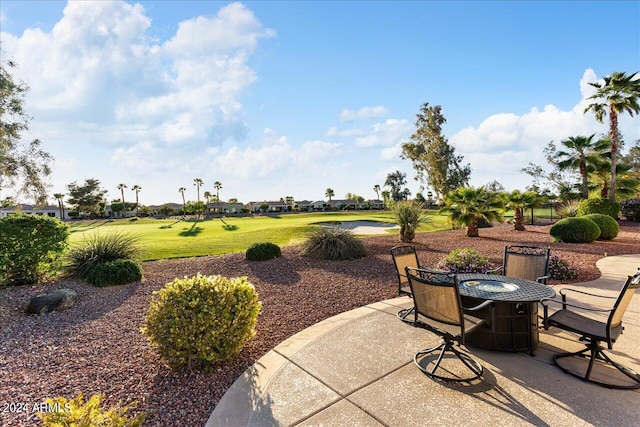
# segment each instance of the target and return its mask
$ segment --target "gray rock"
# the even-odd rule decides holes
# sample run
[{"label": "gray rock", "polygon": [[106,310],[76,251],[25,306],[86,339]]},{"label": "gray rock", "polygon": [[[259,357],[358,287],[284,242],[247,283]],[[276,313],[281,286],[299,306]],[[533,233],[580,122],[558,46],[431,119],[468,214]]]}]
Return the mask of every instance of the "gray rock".
[{"label": "gray rock", "polygon": [[77,298],[77,294],[75,290],[67,288],[63,288],[46,294],[33,297],[25,307],[25,312],[33,314],[40,314],[55,311],[61,311],[72,307],[75,303]]}]

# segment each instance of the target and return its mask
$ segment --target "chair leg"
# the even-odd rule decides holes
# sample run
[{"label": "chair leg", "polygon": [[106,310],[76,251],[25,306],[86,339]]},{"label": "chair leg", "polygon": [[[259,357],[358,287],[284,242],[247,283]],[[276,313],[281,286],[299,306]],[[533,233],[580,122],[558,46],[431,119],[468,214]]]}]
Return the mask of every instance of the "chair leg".
[{"label": "chair leg", "polygon": [[[483,372],[483,366],[469,354],[456,348],[453,342],[442,340],[438,346],[420,351],[414,357],[414,362],[419,369],[426,375],[440,380],[447,381],[469,382],[479,378]],[[454,354],[462,363],[465,367],[473,373],[473,376],[461,377],[452,372],[452,376],[447,376],[436,374],[437,369],[447,371],[440,366],[444,357],[447,352]],[[422,366],[419,362],[426,356],[435,352],[439,350],[439,353],[433,367],[428,370],[428,365]]]},{"label": "chair leg", "polygon": [[397,317],[404,322],[413,325],[414,322],[407,320],[407,317],[413,313],[414,313],[415,309],[415,307],[413,306],[409,308],[402,309],[397,313]]},{"label": "chair leg", "polygon": [[[631,369],[612,360],[604,353],[603,348],[596,342],[591,342],[583,350],[571,353],[564,353],[553,355],[553,363],[564,372],[582,380],[596,384],[603,387],[615,389],[633,389],[640,388],[640,374]],[[601,361],[605,364],[610,365],[635,382],[631,384],[615,384],[593,379],[591,376],[596,361]],[[587,369],[584,375],[569,369],[561,365],[558,359],[577,357],[585,359],[589,358]]]}]

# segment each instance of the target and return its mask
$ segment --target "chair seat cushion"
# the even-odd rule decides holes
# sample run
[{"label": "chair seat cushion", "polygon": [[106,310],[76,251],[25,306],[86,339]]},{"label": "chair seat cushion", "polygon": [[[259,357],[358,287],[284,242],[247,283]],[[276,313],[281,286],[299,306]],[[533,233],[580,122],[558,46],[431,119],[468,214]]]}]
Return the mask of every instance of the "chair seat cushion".
[{"label": "chair seat cushion", "polygon": [[[582,315],[573,311],[565,310],[560,310],[549,316],[549,322],[551,326],[556,326],[571,331],[598,341],[608,341],[607,334],[606,322],[593,319]],[[611,328],[611,340],[614,341],[620,334],[622,327]]]}]

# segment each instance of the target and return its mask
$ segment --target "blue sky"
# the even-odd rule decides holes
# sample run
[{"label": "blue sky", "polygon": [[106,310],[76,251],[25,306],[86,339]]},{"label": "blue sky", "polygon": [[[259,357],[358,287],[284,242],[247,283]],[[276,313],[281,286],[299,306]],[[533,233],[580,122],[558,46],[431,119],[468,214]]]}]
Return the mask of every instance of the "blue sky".
[{"label": "blue sky", "polygon": [[[293,196],[297,199],[323,200],[326,188],[333,188],[338,199],[348,192],[374,199],[373,186],[383,184],[389,171],[405,171],[413,195],[419,190],[410,162],[399,159],[400,143],[413,133],[416,114],[423,102],[442,106],[446,118],[445,135],[472,168],[471,183],[478,186],[498,179],[508,190],[525,188],[532,179],[519,171],[530,162],[544,164],[543,148],[550,140],[559,141],[570,136],[607,133],[607,126],[582,113],[593,90],[588,84],[614,71],[640,71],[640,1],[499,2],[342,1],[291,2],[145,1],[139,2],[103,1],[61,2],[3,0],[0,6],[2,57],[19,63],[13,73],[30,85],[26,108],[33,117],[28,137],[39,138],[55,159],[51,193],[65,192],[67,183],[97,177],[108,191],[108,201],[121,197],[117,184],[141,185],[140,203],[151,204],[182,200],[177,188],[187,187],[186,199],[196,200],[193,178],[203,178],[205,191],[213,192],[213,182],[222,182],[221,199],[234,197],[245,202]],[[621,117],[620,128],[628,145],[640,137],[640,117]]]}]

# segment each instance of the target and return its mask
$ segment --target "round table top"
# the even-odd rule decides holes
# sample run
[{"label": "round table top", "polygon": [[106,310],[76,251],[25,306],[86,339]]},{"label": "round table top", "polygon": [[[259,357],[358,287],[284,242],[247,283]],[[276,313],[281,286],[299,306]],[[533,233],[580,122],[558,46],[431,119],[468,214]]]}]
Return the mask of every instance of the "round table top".
[{"label": "round table top", "polygon": [[484,300],[488,300],[512,302],[533,302],[548,298],[555,297],[555,291],[550,287],[538,282],[512,277],[491,274],[469,273],[463,273],[457,275],[459,286],[460,295]]}]

